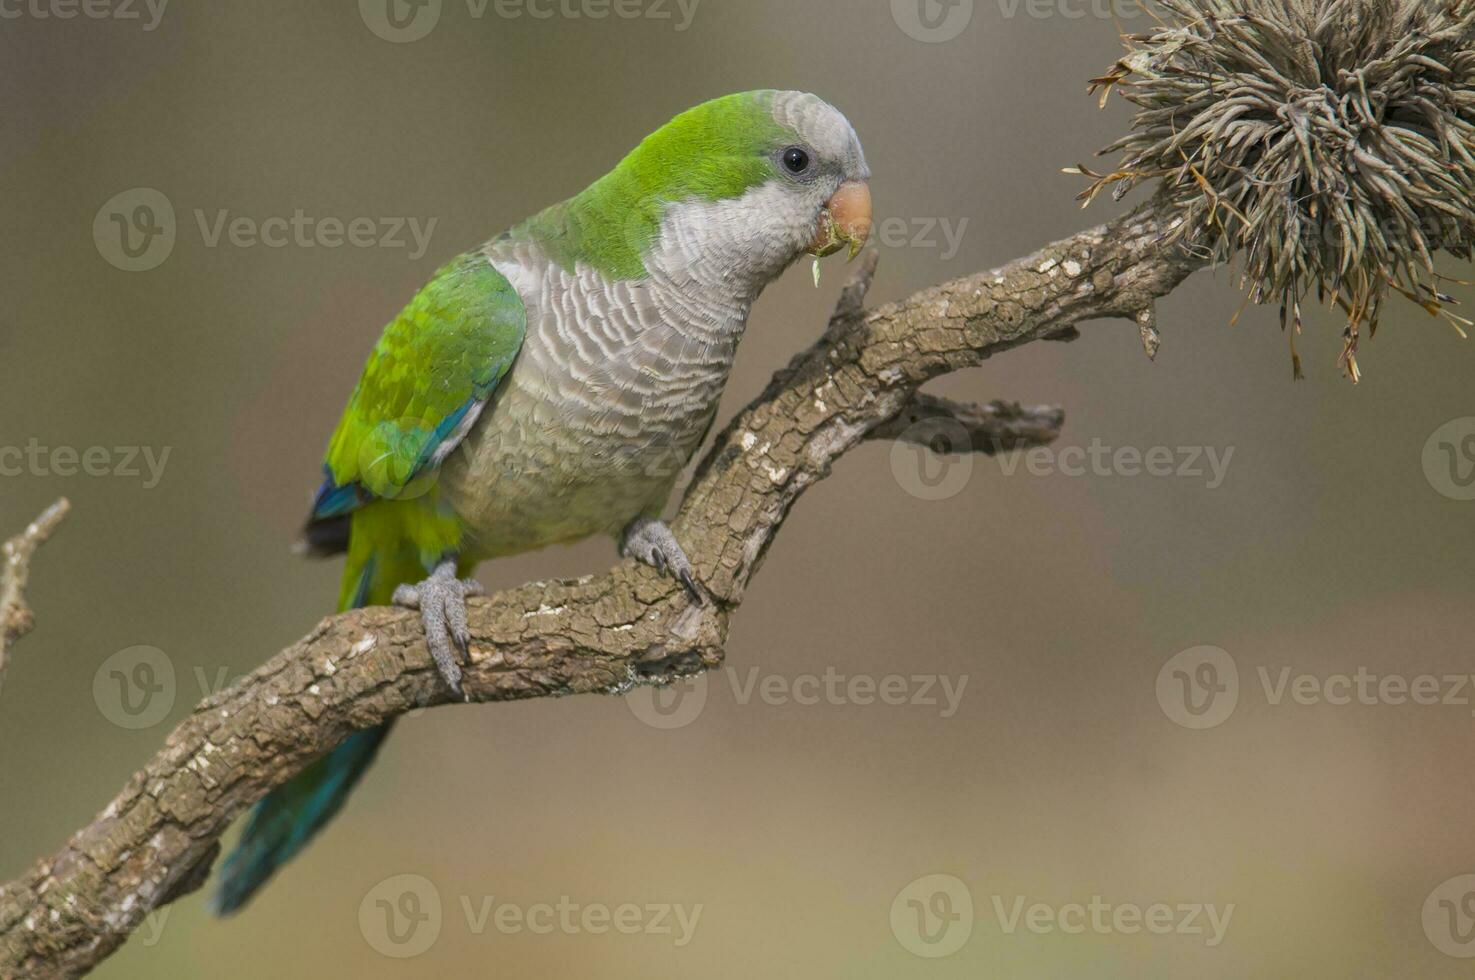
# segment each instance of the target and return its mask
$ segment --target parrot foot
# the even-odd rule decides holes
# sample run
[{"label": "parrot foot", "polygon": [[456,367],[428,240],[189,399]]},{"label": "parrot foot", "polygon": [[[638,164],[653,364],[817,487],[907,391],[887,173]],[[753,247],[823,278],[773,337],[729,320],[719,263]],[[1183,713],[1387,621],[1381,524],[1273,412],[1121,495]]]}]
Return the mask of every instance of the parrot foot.
[{"label": "parrot foot", "polygon": [[641,518],[631,522],[622,536],[621,553],[652,567],[662,575],[669,574],[681,582],[697,605],[705,605],[705,594],[696,579],[690,562],[667,524],[658,520]]},{"label": "parrot foot", "polygon": [[474,579],[457,579],[455,560],[447,560],[439,563],[428,578],[415,585],[401,585],[395,591],[391,600],[397,605],[420,610],[429,650],[440,674],[454,693],[464,698],[461,682],[462,674],[453,646],[468,657],[470,639],[465,600],[467,596],[483,595],[483,587]]}]

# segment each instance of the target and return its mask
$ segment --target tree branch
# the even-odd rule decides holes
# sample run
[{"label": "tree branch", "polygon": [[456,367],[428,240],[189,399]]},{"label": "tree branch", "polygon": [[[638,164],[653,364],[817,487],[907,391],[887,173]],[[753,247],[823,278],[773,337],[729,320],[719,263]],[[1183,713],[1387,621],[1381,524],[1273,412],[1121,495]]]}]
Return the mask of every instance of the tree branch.
[{"label": "tree branch", "polygon": [[[1057,410],[965,407],[917,394],[923,383],[1037,339],[1068,339],[1083,320],[1106,317],[1133,319],[1203,263],[1162,243],[1169,220],[1155,201],[1111,223],[1066,239],[1002,268],[942,284],[867,313],[862,305],[877,263],[873,252],[858,266],[823,337],[776,375],[763,394],[726,426],[699,468],[673,527],[716,602],[694,607],[675,584],[627,561],[606,575],[569,582],[532,583],[470,604],[471,653],[463,681],[468,700],[480,702],[593,692],[619,694],[638,684],[662,684],[721,663],[729,620],[792,506],[843,454],[868,437],[896,438],[914,421],[948,415],[968,429],[972,448],[989,452],[1052,439],[1062,421]],[[250,805],[353,731],[380,724],[412,709],[452,701],[425,649],[418,616],[402,610],[373,608],[336,615],[235,685],[202,702],[99,816],[55,855],[0,890],[0,976],[83,973],[111,953],[148,913],[203,884],[227,826]]]},{"label": "tree branch", "polygon": [[1018,403],[996,401],[983,405],[966,404],[917,392],[906,404],[898,415],[867,432],[867,439],[887,439],[914,443],[939,454],[974,452],[990,455],[1047,444],[1058,438],[1064,422],[1064,412],[1055,406],[1023,406]]},{"label": "tree branch", "polygon": [[34,628],[34,618],[24,595],[28,583],[30,562],[37,549],[49,539],[70,511],[70,503],[63,497],[55,502],[21,533],[0,546],[0,602],[0,691],[2,691],[9,660],[9,652],[14,643]]}]

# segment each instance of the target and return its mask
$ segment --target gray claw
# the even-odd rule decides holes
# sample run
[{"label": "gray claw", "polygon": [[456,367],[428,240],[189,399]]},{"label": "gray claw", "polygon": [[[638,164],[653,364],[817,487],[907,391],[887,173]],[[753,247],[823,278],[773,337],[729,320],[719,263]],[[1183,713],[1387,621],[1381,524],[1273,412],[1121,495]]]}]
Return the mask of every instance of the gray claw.
[{"label": "gray claw", "polygon": [[420,610],[428,648],[440,674],[454,693],[465,698],[461,682],[463,673],[456,656],[456,648],[464,656],[468,656],[470,638],[465,601],[467,595],[480,595],[483,589],[474,579],[460,580],[456,578],[456,564],[454,560],[447,560],[439,564],[427,579],[415,585],[401,585],[393,593],[393,602],[398,605]]},{"label": "gray claw", "polygon": [[689,567],[677,575],[697,605],[706,605],[705,597]]},{"label": "gray claw", "polygon": [[621,548],[622,553],[649,565],[662,575],[671,575],[681,582],[698,605],[705,604],[705,596],[696,578],[690,562],[670,529],[664,522],[643,518],[631,523],[624,532]]}]

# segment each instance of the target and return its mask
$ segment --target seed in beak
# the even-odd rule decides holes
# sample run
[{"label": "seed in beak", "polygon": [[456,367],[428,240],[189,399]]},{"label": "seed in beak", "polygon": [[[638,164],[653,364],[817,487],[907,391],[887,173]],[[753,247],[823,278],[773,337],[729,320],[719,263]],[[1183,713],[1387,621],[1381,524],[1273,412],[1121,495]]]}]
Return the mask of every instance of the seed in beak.
[{"label": "seed in beak", "polygon": [[832,254],[849,245],[849,258],[854,258],[866,243],[871,232],[873,212],[871,195],[868,184],[862,181],[846,181],[837,190],[823,209],[816,233],[807,250],[818,258]]}]

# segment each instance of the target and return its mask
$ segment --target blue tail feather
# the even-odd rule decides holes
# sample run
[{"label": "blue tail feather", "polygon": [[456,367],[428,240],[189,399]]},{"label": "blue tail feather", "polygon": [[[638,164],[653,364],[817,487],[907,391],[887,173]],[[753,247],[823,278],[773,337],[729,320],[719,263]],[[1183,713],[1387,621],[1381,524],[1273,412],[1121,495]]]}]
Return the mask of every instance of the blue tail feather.
[{"label": "blue tail feather", "polygon": [[240,841],[221,868],[213,909],[219,915],[228,915],[240,909],[277,869],[297,854],[340,809],[363,772],[368,768],[392,725],[387,725],[350,734],[340,745],[264,798],[254,807]]},{"label": "blue tail feather", "polygon": [[[275,871],[302,850],[318,831],[339,812],[363,773],[368,769],[392,726],[388,724],[348,735],[338,746],[267,795],[253,807],[240,841],[221,867],[211,908],[219,915],[228,915],[240,909],[271,878]],[[346,604],[356,608],[387,599],[383,594],[393,586],[382,576],[376,581],[377,556],[371,555],[346,571]]]}]

